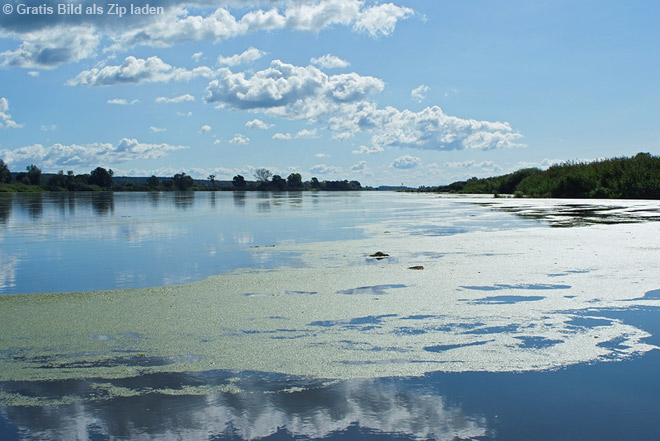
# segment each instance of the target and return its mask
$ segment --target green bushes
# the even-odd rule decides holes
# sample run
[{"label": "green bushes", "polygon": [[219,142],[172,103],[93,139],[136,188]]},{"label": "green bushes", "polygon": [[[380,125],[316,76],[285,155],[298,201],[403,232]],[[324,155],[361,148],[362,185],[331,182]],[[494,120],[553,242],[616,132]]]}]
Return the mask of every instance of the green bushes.
[{"label": "green bushes", "polygon": [[469,180],[451,184],[449,189],[462,193],[504,193],[519,196],[547,198],[617,198],[640,199],[660,199],[660,157],[645,153],[640,153],[631,158],[624,157],[602,160],[589,163],[581,162],[568,162],[553,166],[544,171],[537,169],[523,169],[507,175],[482,179],[473,178]]}]

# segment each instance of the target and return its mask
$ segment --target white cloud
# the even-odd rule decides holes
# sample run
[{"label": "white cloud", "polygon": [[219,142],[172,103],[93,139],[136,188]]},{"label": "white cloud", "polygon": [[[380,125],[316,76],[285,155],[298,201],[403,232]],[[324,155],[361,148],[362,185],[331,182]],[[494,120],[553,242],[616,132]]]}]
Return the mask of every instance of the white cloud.
[{"label": "white cloud", "polygon": [[401,169],[409,169],[417,167],[421,165],[421,159],[410,155],[404,155],[394,160],[393,164],[391,166],[392,168]]},{"label": "white cloud", "polygon": [[191,102],[195,101],[195,97],[189,94],[186,94],[171,98],[163,97],[157,97],[154,102],[161,104],[172,103]]},{"label": "white cloud", "polygon": [[151,132],[156,133],[165,132],[166,130],[166,128],[161,128],[153,126],[149,126],[151,127],[149,128]]},{"label": "white cloud", "polygon": [[40,75],[39,71],[29,71],[28,74],[30,76],[34,78],[40,77],[38,76]]},{"label": "white cloud", "polygon": [[354,73],[329,76],[313,66],[300,67],[274,60],[268,69],[257,72],[248,78],[244,72],[234,73],[225,68],[218,70],[219,78],[208,84],[205,99],[206,103],[218,103],[234,108],[248,110],[263,110],[276,115],[297,119],[315,119],[327,115],[344,104],[364,100],[368,95],[382,91],[384,87],[383,81],[374,77],[358,75]]},{"label": "white cloud", "polygon": [[426,95],[425,94],[430,90],[428,86],[424,85],[420,85],[420,86],[416,88],[411,91],[411,96],[413,100],[419,103],[426,99]]},{"label": "white cloud", "polygon": [[318,58],[311,58],[310,62],[313,64],[322,68],[330,69],[333,68],[342,68],[349,67],[350,63],[336,56],[329,54],[323,56]]},{"label": "white cloud", "polygon": [[473,160],[465,160],[467,161],[453,162],[446,162],[445,165],[450,168],[463,168],[484,167],[491,167],[495,165],[495,163],[491,161],[485,161],[477,162]]},{"label": "white cloud", "polygon": [[0,67],[16,67],[46,69],[51,69],[65,63],[76,62],[94,55],[100,40],[100,36],[94,27],[88,26],[57,25],[22,33],[15,33],[7,32],[3,36],[21,40],[20,46],[15,51],[7,51],[0,53]]},{"label": "white cloud", "polygon": [[370,96],[383,90],[384,82],[377,78],[352,73],[329,76],[314,66],[300,67],[274,60],[270,67],[248,76],[243,72],[235,73],[225,68],[218,70],[218,79],[211,81],[206,89],[205,101],[222,107],[263,112],[270,115],[310,121],[326,121],[335,139],[346,140],[361,132],[371,133],[372,149],[390,147],[441,150],[479,149],[484,150],[520,147],[525,145],[518,142],[522,135],[513,131],[509,123],[472,120],[446,115],[439,106],[428,107],[418,112],[390,107],[380,108],[369,100]]},{"label": "white cloud", "polygon": [[265,130],[274,127],[274,124],[269,124],[259,119],[253,119],[253,120],[246,122],[245,126],[247,129],[258,130]]},{"label": "white cloud", "polygon": [[207,133],[211,131],[212,127],[209,125],[204,125],[200,128],[200,132],[203,133]]},{"label": "white cloud", "polygon": [[228,142],[235,144],[247,144],[251,141],[250,140],[249,138],[242,134],[235,134],[234,137]]},{"label": "white cloud", "polygon": [[127,99],[119,98],[116,98],[107,100],[108,105],[109,104],[120,105],[134,105],[139,103],[140,101],[136,99],[129,101]]},{"label": "white cloud", "polygon": [[318,137],[316,129],[309,130],[307,129],[303,129],[296,133],[295,138],[316,138]]},{"label": "white cloud", "polygon": [[326,158],[330,157],[330,155],[326,153],[319,153],[315,154],[315,157],[322,158]]},{"label": "white cloud", "polygon": [[283,140],[288,140],[292,139],[292,135],[289,133],[278,133],[280,132],[276,133],[272,136],[272,139]]},{"label": "white cloud", "polygon": [[364,161],[360,161],[352,166],[351,167],[350,169],[353,171],[362,171],[367,169],[367,165],[366,167],[367,162],[363,160]]},{"label": "white cloud", "polygon": [[9,113],[9,101],[4,97],[0,97],[0,128],[22,128],[24,124],[20,124],[14,121]]},{"label": "white cloud", "polygon": [[513,131],[509,123],[471,120],[446,115],[439,106],[428,107],[418,112],[397,109],[389,106],[380,110],[374,103],[363,102],[359,104],[351,114],[338,115],[330,120],[332,130],[340,132],[355,132],[365,131],[373,133],[371,141],[374,146],[385,146],[437,150],[485,150],[511,148],[524,146],[517,141],[523,136]]},{"label": "white cloud", "polygon": [[45,132],[52,131],[56,130],[57,126],[54,124],[50,124],[52,125],[42,125],[40,129]]},{"label": "white cloud", "polygon": [[339,167],[334,166],[330,166],[323,164],[319,164],[313,166],[309,169],[311,173],[316,174],[324,174],[339,173],[343,170]]},{"label": "white cloud", "polygon": [[[303,1],[296,0],[285,2],[283,8],[260,9],[249,11],[239,18],[235,17],[227,8],[219,8],[206,15],[191,15],[187,9],[179,6],[168,10],[162,15],[151,21],[147,25],[130,30],[121,35],[118,44],[124,47],[135,45],[169,46],[187,41],[197,41],[202,40],[215,42],[259,31],[271,31],[288,28],[300,31],[317,32],[336,25],[352,26],[355,31],[368,33],[374,37],[391,33],[398,21],[409,17],[413,11],[408,8],[399,7],[392,4],[381,5],[364,9],[364,0],[335,0]],[[261,2],[269,7],[280,2]],[[250,2],[256,6],[259,2]],[[239,6],[246,6],[243,1]]]},{"label": "white cloud", "polygon": [[383,152],[384,150],[383,148],[378,146],[370,147],[369,147],[362,145],[357,149],[352,151],[352,154],[373,154]]},{"label": "white cloud", "polygon": [[373,37],[377,37],[391,34],[394,30],[396,25],[399,20],[407,18],[413,14],[414,10],[404,7],[397,6],[391,3],[387,3],[374,6],[360,13],[353,27],[357,31],[368,33]]},{"label": "white cloud", "polygon": [[79,73],[75,78],[68,81],[67,85],[82,85],[90,87],[126,84],[134,84],[154,82],[187,81],[199,77],[209,78],[214,76],[214,72],[209,67],[203,66],[189,70],[182,68],[175,68],[155,56],[145,59],[141,59],[131,56],[127,56],[122,65],[106,66],[99,68],[94,68]]},{"label": "white cloud", "polygon": [[[229,0],[221,2],[220,8],[205,0],[167,0],[158,4],[164,8],[164,13],[151,16],[126,17],[118,21],[113,15],[65,15],[57,14],[36,18],[15,15],[7,18],[3,24],[3,37],[20,41],[15,49],[0,53],[0,66],[16,66],[28,68],[48,69],[94,57],[101,52],[121,52],[136,46],[169,47],[178,44],[197,41],[217,42],[257,32],[266,32],[289,29],[304,32],[318,33],[326,29],[338,26],[345,26],[356,32],[365,33],[374,37],[390,34],[400,20],[408,19],[414,10],[389,3],[369,7],[364,0],[271,0],[242,2]],[[205,54],[196,51],[191,57],[194,62],[199,62]],[[84,0],[83,7],[91,3]]]},{"label": "white cloud", "polygon": [[97,166],[101,164],[115,164],[132,160],[156,159],[163,156],[172,151],[189,148],[185,146],[175,146],[167,144],[152,144],[142,143],[134,139],[123,138],[115,145],[108,143],[96,143],[81,145],[73,144],[69,145],[55,144],[48,146],[37,144],[10,150],[0,150],[0,155],[8,164],[23,165],[32,163],[39,164],[45,170],[54,170],[60,168],[76,166]]},{"label": "white cloud", "polygon": [[242,64],[247,64],[260,58],[267,53],[252,47],[251,47],[240,54],[238,54],[228,57],[218,56],[217,61],[218,64],[228,66],[234,66]]}]

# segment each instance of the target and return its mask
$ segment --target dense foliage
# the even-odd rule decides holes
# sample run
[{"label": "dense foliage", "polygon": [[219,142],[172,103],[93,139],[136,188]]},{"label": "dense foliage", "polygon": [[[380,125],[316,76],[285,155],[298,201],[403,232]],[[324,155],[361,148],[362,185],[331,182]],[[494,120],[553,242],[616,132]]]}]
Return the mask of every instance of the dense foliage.
[{"label": "dense foliage", "polygon": [[545,171],[534,168],[523,169],[506,175],[481,179],[473,178],[451,184],[442,190],[460,193],[472,193],[515,194],[516,196],[566,198],[617,198],[660,199],[660,157],[645,153],[640,153],[631,158],[624,157],[602,160],[589,163],[583,162],[568,162],[552,166]]},{"label": "dense foliage", "polygon": [[113,171],[98,166],[88,174],[75,175],[72,171],[60,171],[56,174],[43,174],[37,166],[31,165],[26,168],[26,172],[12,173],[4,162],[0,159],[0,192],[76,191],[178,191],[221,190],[230,191],[234,190],[247,191],[293,191],[312,190],[345,191],[362,190],[361,184],[357,181],[320,181],[315,177],[305,183],[299,173],[292,173],[285,179],[278,175],[273,175],[268,169],[256,169],[254,182],[246,181],[242,175],[235,176],[232,181],[216,181],[215,175],[209,175],[207,181],[194,179],[183,172],[175,174],[172,178],[164,179],[156,176],[146,177],[115,177]]}]

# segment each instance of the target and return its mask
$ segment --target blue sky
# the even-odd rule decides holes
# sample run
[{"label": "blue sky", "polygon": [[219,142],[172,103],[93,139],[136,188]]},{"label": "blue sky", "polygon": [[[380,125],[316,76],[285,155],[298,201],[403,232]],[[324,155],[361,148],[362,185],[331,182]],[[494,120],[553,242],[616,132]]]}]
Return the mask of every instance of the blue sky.
[{"label": "blue sky", "polygon": [[[254,169],[264,167],[283,176],[299,171],[305,179],[355,179],[367,185],[438,185],[469,177],[498,175],[528,166],[546,167],[556,162],[632,155],[643,150],[658,155],[660,103],[660,3],[653,1],[548,1],[314,0],[208,1],[155,0],[149,4],[163,7],[161,15],[108,15],[108,3],[92,0],[74,0],[73,5],[82,5],[82,14],[57,14],[58,0],[2,0],[12,10],[0,12],[0,156],[14,172],[34,163],[46,172],[69,171],[83,174],[98,166],[114,169],[116,175],[169,176],[182,171],[198,178],[230,179],[238,173],[251,180]],[[103,15],[85,13],[94,3],[105,9]],[[117,4],[143,6],[146,0],[122,0]],[[41,6],[42,10],[25,15],[25,6]],[[53,14],[42,13],[46,6],[53,6]]]}]

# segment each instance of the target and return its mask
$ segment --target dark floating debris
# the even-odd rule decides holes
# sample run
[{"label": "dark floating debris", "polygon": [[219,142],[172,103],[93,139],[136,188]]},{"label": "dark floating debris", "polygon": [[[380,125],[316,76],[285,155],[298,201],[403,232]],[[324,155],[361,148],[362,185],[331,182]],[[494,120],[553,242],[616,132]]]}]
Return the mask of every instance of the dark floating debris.
[{"label": "dark floating debris", "polygon": [[375,258],[378,260],[380,260],[389,257],[389,254],[384,253],[380,251],[378,251],[375,253],[368,256],[374,258]]},{"label": "dark floating debris", "polygon": [[420,265],[414,265],[416,266],[412,266],[408,267],[408,269],[415,270],[424,270],[424,266]]}]

